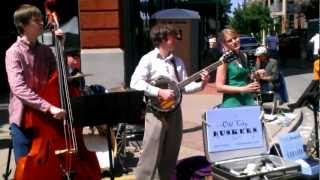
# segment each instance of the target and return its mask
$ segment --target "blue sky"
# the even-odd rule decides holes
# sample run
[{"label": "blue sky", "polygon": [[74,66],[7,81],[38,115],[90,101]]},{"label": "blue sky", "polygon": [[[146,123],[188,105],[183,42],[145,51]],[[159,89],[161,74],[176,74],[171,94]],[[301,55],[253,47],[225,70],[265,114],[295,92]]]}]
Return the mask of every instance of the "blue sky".
[{"label": "blue sky", "polygon": [[232,5],[231,10],[232,13],[235,7],[236,8],[238,5],[238,4],[242,5],[243,4],[243,0],[231,0]]}]

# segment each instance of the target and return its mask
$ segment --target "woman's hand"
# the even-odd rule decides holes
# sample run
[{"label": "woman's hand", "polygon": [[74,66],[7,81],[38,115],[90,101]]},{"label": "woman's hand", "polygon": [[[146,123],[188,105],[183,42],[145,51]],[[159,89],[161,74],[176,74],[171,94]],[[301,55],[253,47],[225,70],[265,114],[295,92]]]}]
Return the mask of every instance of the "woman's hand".
[{"label": "woman's hand", "polygon": [[241,92],[245,93],[252,92],[257,93],[255,92],[260,92],[260,84],[257,82],[254,82],[250,83],[248,85],[244,86]]}]

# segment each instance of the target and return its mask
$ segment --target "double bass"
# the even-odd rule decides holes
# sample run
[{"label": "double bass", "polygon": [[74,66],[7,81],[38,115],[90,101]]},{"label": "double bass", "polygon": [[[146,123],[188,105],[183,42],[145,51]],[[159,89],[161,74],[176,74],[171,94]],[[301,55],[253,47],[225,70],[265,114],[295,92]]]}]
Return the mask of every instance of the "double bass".
[{"label": "double bass", "polygon": [[[66,115],[63,121],[54,119],[50,116],[39,111],[26,107],[23,115],[22,124],[23,128],[32,129],[33,133],[30,150],[26,156],[20,158],[17,162],[14,180],[41,180],[45,179],[50,180],[70,180],[74,179],[79,180],[100,180],[101,176],[99,164],[95,153],[87,150],[84,143],[82,133],[82,128],[78,127],[73,127],[73,118],[70,100],[70,96],[76,96],[80,95],[79,89],[68,85],[67,71],[63,55],[62,38],[55,36],[55,44],[57,60],[57,70],[51,76],[47,84],[38,92],[39,96],[55,106],[60,107],[66,111]],[[53,30],[59,29],[59,26],[56,14],[53,11],[52,16],[54,26]]]}]

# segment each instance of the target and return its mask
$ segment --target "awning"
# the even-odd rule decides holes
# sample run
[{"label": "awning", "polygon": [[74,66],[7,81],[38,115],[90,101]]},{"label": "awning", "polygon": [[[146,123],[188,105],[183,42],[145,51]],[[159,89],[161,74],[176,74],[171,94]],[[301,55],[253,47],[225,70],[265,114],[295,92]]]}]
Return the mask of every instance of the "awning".
[{"label": "awning", "polygon": [[179,0],[175,3],[180,4],[211,4],[220,3],[220,0]]},{"label": "awning", "polygon": [[151,19],[200,19],[200,16],[198,12],[196,11],[189,10],[185,9],[179,9],[173,8],[175,9],[168,9],[159,11],[155,13],[151,16]]}]

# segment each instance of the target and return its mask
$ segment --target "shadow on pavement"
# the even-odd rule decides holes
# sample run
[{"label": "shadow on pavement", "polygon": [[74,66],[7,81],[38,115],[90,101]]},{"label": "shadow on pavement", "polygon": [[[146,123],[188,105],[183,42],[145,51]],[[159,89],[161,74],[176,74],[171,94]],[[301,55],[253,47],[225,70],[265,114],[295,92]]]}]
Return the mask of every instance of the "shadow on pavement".
[{"label": "shadow on pavement", "polygon": [[[134,153],[130,152],[125,153],[127,154],[126,157],[116,157],[114,161],[114,170],[113,175],[116,177],[124,176],[133,174],[134,170],[137,166],[137,165],[139,158],[134,155]],[[102,173],[102,177],[110,177],[110,171],[106,170]]]},{"label": "shadow on pavement", "polygon": [[7,99],[9,99],[8,95],[2,95],[0,98],[0,126],[5,125],[3,124],[8,124],[8,110],[7,108],[9,100]]},{"label": "shadow on pavement", "polygon": [[295,59],[291,59],[286,65],[282,66],[280,66],[280,69],[284,75],[285,76],[289,76],[302,74],[311,73],[313,72],[313,62],[307,61],[296,62],[299,60]]},{"label": "shadow on pavement", "polygon": [[3,124],[8,124],[8,112],[5,108],[5,110],[0,110],[0,126],[5,125]]},{"label": "shadow on pavement", "polygon": [[0,149],[7,149],[9,146],[11,142],[11,140],[9,139],[1,139],[0,142]]},{"label": "shadow on pavement", "polygon": [[202,125],[200,125],[198,126],[186,129],[183,129],[183,133],[189,133],[197,131],[202,130]]}]

